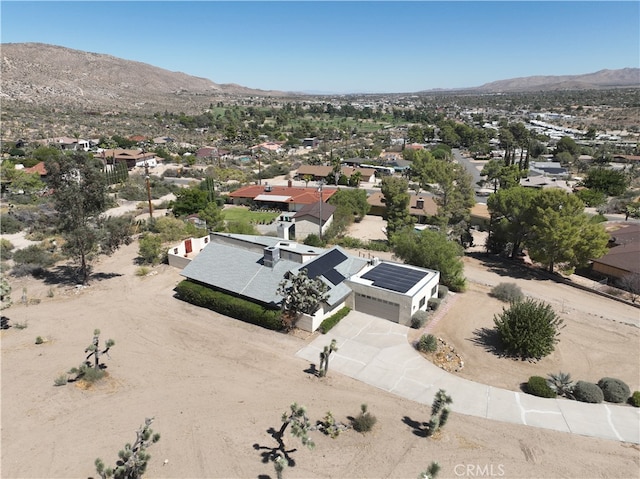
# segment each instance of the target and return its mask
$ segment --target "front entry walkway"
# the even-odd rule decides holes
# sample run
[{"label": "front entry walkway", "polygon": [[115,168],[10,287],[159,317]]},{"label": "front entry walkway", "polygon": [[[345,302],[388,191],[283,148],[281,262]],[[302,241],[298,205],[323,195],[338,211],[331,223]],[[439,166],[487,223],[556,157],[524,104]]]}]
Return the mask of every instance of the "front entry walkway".
[{"label": "front entry walkway", "polygon": [[325,335],[320,335],[295,355],[318,365],[320,351],[335,338],[339,350],[331,355],[330,369],[332,373],[340,373],[402,397],[424,404],[431,404],[437,391],[443,388],[453,399],[452,412],[506,422],[601,438],[640,444],[640,408],[606,403],[591,404],[565,399],[546,399],[519,392],[506,390],[470,381],[447,372],[432,364],[410,345],[407,338],[408,328],[386,320],[358,312],[353,311]]}]

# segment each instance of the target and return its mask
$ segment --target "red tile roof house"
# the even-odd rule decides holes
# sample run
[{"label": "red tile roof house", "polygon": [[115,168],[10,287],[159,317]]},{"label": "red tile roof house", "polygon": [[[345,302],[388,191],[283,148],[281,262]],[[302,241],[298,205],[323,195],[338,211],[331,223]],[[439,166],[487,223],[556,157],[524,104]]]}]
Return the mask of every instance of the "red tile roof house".
[{"label": "red tile roof house", "polygon": [[[297,211],[301,210],[303,206],[316,203],[320,200],[320,194],[317,188],[313,187],[300,187],[278,186],[265,184],[263,185],[249,185],[238,189],[230,193],[229,196],[235,205],[246,205],[278,209],[282,211]],[[338,190],[334,188],[323,188],[322,193],[322,201],[326,203]]]},{"label": "red tile roof house", "polygon": [[592,270],[597,273],[615,281],[632,274],[640,274],[640,225],[632,224],[609,232],[611,236],[610,245],[611,247],[605,255],[592,261]]}]

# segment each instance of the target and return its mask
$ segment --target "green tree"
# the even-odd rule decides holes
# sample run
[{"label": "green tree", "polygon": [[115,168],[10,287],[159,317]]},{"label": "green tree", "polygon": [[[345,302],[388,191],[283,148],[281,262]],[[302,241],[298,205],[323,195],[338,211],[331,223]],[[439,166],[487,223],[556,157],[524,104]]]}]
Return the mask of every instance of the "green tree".
[{"label": "green tree", "polygon": [[354,220],[358,222],[362,220],[370,210],[370,206],[367,200],[367,194],[365,190],[353,189],[339,189],[327,202],[336,207],[336,211],[334,214],[334,218],[341,215],[350,216],[349,224]]},{"label": "green tree", "polygon": [[200,219],[206,222],[208,232],[209,231],[223,231],[225,227],[224,219],[224,215],[221,209],[217,206],[215,202],[210,202],[204,209],[198,212],[198,215]]},{"label": "green tree", "polygon": [[405,263],[420,267],[436,270],[440,272],[442,283],[455,291],[462,291],[465,287],[465,279],[463,273],[463,265],[462,261],[463,249],[461,245],[454,241],[449,240],[444,233],[433,231],[426,229],[418,233],[411,228],[407,228],[397,234],[394,241],[393,250],[395,255],[402,259]]},{"label": "green tree", "polygon": [[502,314],[494,316],[495,327],[499,338],[506,353],[512,356],[524,359],[541,359],[554,351],[555,345],[559,340],[559,331],[563,326],[563,320],[557,316],[549,304],[528,298],[524,301],[511,303],[508,309],[504,308]]},{"label": "green tree", "polygon": [[174,215],[178,217],[197,213],[200,211],[205,209],[208,203],[208,196],[207,191],[203,190],[198,186],[183,188],[176,192],[176,199],[172,201],[170,207]]},{"label": "green tree", "polygon": [[63,250],[78,260],[83,284],[88,283],[91,259],[100,252],[109,254],[117,249],[121,243],[128,241],[127,237],[107,231],[111,227],[121,227],[120,223],[101,220],[99,215],[106,210],[107,200],[106,183],[101,162],[82,152],[75,152],[70,155],[61,155],[46,162],[48,181],[54,192],[53,196],[55,208],[58,213],[58,227],[65,239]]},{"label": "green tree", "polygon": [[490,228],[487,249],[491,252],[495,253],[506,252],[512,259],[520,252],[522,244],[529,234],[531,227],[531,211],[533,204],[533,199],[537,194],[537,190],[523,187],[515,187],[500,190],[490,196],[487,201],[487,205],[490,215]]},{"label": "green tree", "polygon": [[394,242],[394,235],[406,227],[413,225],[414,221],[409,212],[410,196],[408,192],[408,183],[406,179],[395,177],[385,177],[382,181],[381,191],[384,196],[384,201],[386,206],[387,238],[390,243]]},{"label": "green tree", "polygon": [[95,462],[96,471],[102,479],[112,478],[116,479],[141,479],[146,471],[147,465],[151,457],[147,450],[150,445],[157,443],[160,439],[160,434],[154,433],[150,426],[153,422],[153,418],[146,418],[143,426],[140,427],[136,433],[136,439],[133,444],[127,443],[123,450],[119,451],[118,456],[119,458],[114,468],[106,467],[103,461],[99,457]]},{"label": "green tree", "polygon": [[159,263],[162,252],[162,238],[157,234],[146,233],[141,236],[139,240],[139,248],[138,255],[142,263],[155,265]]},{"label": "green tree", "polygon": [[534,198],[531,213],[531,229],[526,241],[528,252],[532,260],[545,264],[548,270],[552,272],[556,264],[562,264],[564,270],[571,271],[576,267],[585,266],[591,259],[600,257],[606,252],[609,236],[600,224],[593,224],[584,212],[584,204],[576,196],[558,189],[542,189]]},{"label": "green tree", "polygon": [[589,170],[586,177],[583,182],[586,187],[603,193],[610,196],[618,196],[624,193],[629,184],[628,179],[623,172],[599,167],[600,168],[594,168]]},{"label": "green tree", "polygon": [[11,189],[14,191],[21,191],[28,195],[32,195],[43,189],[45,186],[44,182],[40,179],[40,175],[37,173],[27,173],[18,169],[14,174],[11,183]]},{"label": "green tree", "polygon": [[479,175],[487,178],[484,180],[492,185],[494,193],[499,189],[497,188],[504,189],[511,188],[519,185],[519,181],[521,177],[520,171],[516,165],[505,166],[503,159],[492,159],[484,165]]},{"label": "green tree", "polygon": [[566,151],[566,152],[570,153],[573,158],[577,157],[580,152],[580,148],[578,144],[571,137],[565,136],[558,141],[556,145],[555,154],[561,153]]}]

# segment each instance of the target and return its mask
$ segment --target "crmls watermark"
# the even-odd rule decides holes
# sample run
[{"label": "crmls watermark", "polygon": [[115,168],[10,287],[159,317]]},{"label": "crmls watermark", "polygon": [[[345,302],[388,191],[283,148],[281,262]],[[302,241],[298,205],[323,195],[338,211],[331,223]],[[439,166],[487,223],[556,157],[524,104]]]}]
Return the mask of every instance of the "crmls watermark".
[{"label": "crmls watermark", "polygon": [[457,477],[502,477],[505,475],[504,464],[458,464],[454,466],[454,472]]}]

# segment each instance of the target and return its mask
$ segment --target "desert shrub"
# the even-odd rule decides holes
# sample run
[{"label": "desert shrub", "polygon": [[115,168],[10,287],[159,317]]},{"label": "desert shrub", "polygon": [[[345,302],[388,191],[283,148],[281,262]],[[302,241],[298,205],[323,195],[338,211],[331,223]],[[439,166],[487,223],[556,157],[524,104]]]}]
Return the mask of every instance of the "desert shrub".
[{"label": "desert shrub", "polygon": [[434,352],[437,350],[438,346],[437,338],[432,334],[422,335],[417,344],[417,349],[422,352]]},{"label": "desert shrub", "polygon": [[553,351],[558,340],[559,331],[563,322],[548,304],[529,299],[519,302],[511,303],[509,309],[503,309],[503,313],[494,317],[494,323],[503,347],[507,354],[524,359],[534,358],[539,359],[549,354]]},{"label": "desert shrub", "polygon": [[20,232],[24,228],[24,224],[18,219],[14,216],[9,214],[0,215],[0,233],[5,234],[12,234]]},{"label": "desert shrub", "polygon": [[411,319],[411,328],[415,329],[419,329],[423,327],[426,323],[429,317],[429,313],[424,310],[418,310],[413,315]]},{"label": "desert shrub", "polygon": [[523,294],[520,288],[517,284],[513,283],[500,283],[491,289],[490,295],[504,302],[512,302],[519,301],[523,299]]},{"label": "desert shrub", "polygon": [[37,336],[35,340],[35,344],[38,345],[43,344],[44,341],[42,337],[41,336]]},{"label": "desert shrub", "polygon": [[41,277],[44,273],[45,270],[40,265],[27,263],[23,264],[14,265],[10,273],[12,276],[19,277],[32,276],[36,278]]},{"label": "desert shrub", "polygon": [[15,323],[14,322],[13,327],[19,330],[22,330],[27,328],[28,327],[28,323],[26,322],[18,322],[20,323]]},{"label": "desert shrub", "polygon": [[464,292],[466,289],[466,279],[462,276],[457,276],[449,280],[448,284],[448,288],[452,291],[457,292]]},{"label": "desert shrub", "polygon": [[441,303],[441,299],[437,298],[429,298],[427,302],[427,306],[429,310],[431,310],[436,311],[439,307]]},{"label": "desert shrub", "polygon": [[62,386],[67,384],[67,376],[64,374],[63,374],[54,379],[54,386]]},{"label": "desert shrub", "polygon": [[570,398],[574,397],[572,395],[574,384],[569,373],[560,372],[556,374],[549,374],[547,379],[547,383],[558,395],[565,396]]},{"label": "desert shrub", "polygon": [[555,391],[548,384],[546,379],[540,376],[531,376],[527,383],[526,389],[528,393],[539,397],[548,398],[555,398],[557,395]]},{"label": "desert shrub", "polygon": [[150,270],[149,268],[145,266],[140,266],[142,267],[137,268],[135,272],[136,275],[142,277],[146,276],[149,274]]},{"label": "desert shrub", "polygon": [[583,402],[592,403],[601,403],[604,399],[604,395],[600,387],[596,384],[584,381],[578,381],[573,389],[573,394],[576,400]]},{"label": "desert shrub", "polygon": [[322,334],[326,334],[330,330],[342,319],[347,315],[348,315],[351,310],[349,307],[344,307],[337,312],[324,320],[323,320],[318,329]]},{"label": "desert shrub", "polygon": [[377,418],[369,412],[366,404],[361,404],[361,411],[358,416],[352,419],[352,426],[356,431],[361,432],[366,432],[370,431],[377,422]]},{"label": "desert shrub", "polygon": [[449,291],[449,289],[447,286],[443,285],[439,285],[438,288],[438,298],[440,299],[444,299],[447,295]]},{"label": "desert shrub", "polygon": [[162,237],[158,234],[143,234],[139,241],[139,245],[138,256],[142,264],[151,264],[155,265],[159,263],[163,251],[162,244]]},{"label": "desert shrub", "polygon": [[598,380],[597,386],[602,390],[605,401],[615,403],[623,403],[629,398],[631,393],[628,385],[620,379],[606,377]]},{"label": "desert shrub", "polygon": [[224,315],[249,323],[261,326],[268,329],[277,330],[281,330],[283,326],[281,311],[279,310],[268,309],[255,303],[211,289],[205,286],[197,284],[187,280],[184,280],[177,285],[175,289],[177,298],[200,307],[210,309]]},{"label": "desert shrub", "polygon": [[634,391],[634,392],[629,399],[629,403],[633,406],[636,407],[640,407],[640,391]]},{"label": "desert shrub", "polygon": [[305,245],[310,246],[316,247],[320,247],[324,246],[322,241],[317,234],[310,234],[305,238],[304,243]]},{"label": "desert shrub", "polygon": [[11,259],[13,254],[12,251],[14,249],[14,245],[10,241],[5,238],[0,238],[0,261],[6,261]]},{"label": "desert shrub", "polygon": [[26,248],[16,250],[13,254],[13,260],[15,264],[30,264],[39,266],[45,268],[52,266],[55,262],[55,258],[53,254],[37,244],[27,246]]},{"label": "desert shrub", "polygon": [[105,377],[107,373],[101,368],[95,368],[90,365],[90,363],[83,363],[80,367],[76,368],[72,368],[69,372],[69,374],[75,374],[76,376],[75,380],[82,380],[86,382],[92,383],[97,381]]}]

